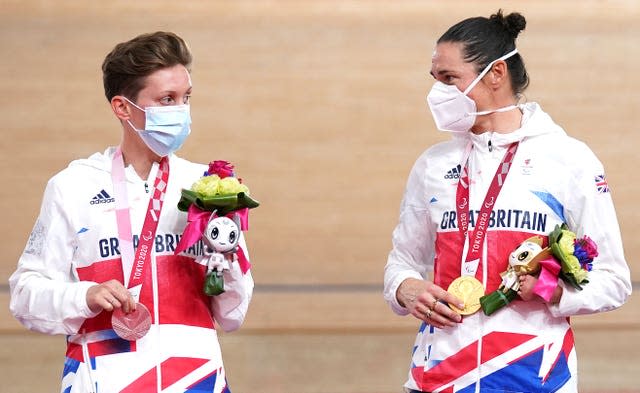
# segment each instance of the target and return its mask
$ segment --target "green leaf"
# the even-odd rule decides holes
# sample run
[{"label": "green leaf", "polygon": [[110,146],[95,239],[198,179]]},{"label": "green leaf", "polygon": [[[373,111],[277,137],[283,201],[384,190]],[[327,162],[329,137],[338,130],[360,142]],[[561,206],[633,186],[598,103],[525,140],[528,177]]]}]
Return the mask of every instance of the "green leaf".
[{"label": "green leaf", "polygon": [[480,298],[481,306],[485,315],[489,316],[496,311],[509,304],[517,296],[517,292],[509,288],[506,293],[499,289],[491,293]]},{"label": "green leaf", "polygon": [[562,234],[562,228],[558,225],[556,225],[554,229],[549,235],[549,244],[552,245],[558,242]]},{"label": "green leaf", "polygon": [[[560,271],[559,276],[563,281],[569,284],[573,287],[579,290],[583,289],[580,282],[579,284],[578,282],[573,274],[568,272]],[[587,283],[586,279],[583,283]]]},{"label": "green leaf", "polygon": [[219,216],[225,215],[233,211],[245,208],[254,208],[259,206],[259,202],[253,199],[248,195],[243,192],[237,194],[227,195],[223,195],[212,197],[203,197],[199,194],[193,191],[185,189],[182,189],[180,201],[178,203],[178,209],[182,211],[188,211],[190,205],[193,204],[199,208],[206,211],[216,211]]}]

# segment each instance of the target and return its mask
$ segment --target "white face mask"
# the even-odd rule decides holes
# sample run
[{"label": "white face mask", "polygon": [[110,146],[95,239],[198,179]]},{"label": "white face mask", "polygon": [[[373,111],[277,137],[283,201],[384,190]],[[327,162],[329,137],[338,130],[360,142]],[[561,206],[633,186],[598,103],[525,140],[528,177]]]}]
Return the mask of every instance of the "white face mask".
[{"label": "white face mask", "polygon": [[485,75],[497,61],[506,59],[516,54],[518,49],[514,50],[488,64],[485,68],[462,93],[455,85],[447,85],[439,81],[435,82],[427,97],[427,101],[437,127],[440,131],[468,132],[475,123],[476,116],[489,114],[495,112],[502,112],[514,109],[517,106],[513,105],[488,111],[477,112],[476,103],[467,95]]},{"label": "white face mask", "polygon": [[129,125],[137,132],[148,147],[159,156],[164,157],[178,150],[183,144],[190,132],[191,119],[189,105],[153,106],[147,107],[143,109],[125,97],[124,98],[131,104],[145,113],[145,130],[138,129],[128,120]]}]

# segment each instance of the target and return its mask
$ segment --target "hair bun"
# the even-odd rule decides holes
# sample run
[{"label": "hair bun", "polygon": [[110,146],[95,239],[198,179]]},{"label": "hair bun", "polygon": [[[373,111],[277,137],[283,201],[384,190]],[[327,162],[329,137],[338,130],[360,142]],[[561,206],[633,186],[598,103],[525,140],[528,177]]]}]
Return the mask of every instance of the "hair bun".
[{"label": "hair bun", "polygon": [[526,25],[526,21],[525,17],[521,14],[517,12],[510,13],[505,17],[502,12],[502,8],[495,14],[490,16],[490,20],[494,21],[498,23],[512,36],[514,40],[518,36],[521,31],[525,29]]}]

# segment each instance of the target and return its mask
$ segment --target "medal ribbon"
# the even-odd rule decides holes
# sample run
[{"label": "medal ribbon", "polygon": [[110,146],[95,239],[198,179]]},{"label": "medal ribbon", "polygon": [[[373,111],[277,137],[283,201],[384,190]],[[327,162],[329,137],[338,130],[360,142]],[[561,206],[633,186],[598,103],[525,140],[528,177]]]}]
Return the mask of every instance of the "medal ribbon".
[{"label": "medal ribbon", "polygon": [[461,267],[461,276],[475,276],[477,271],[478,264],[481,257],[488,226],[490,216],[499,194],[508,174],[519,144],[519,142],[514,142],[509,147],[497,169],[484,200],[480,210],[479,215],[475,221],[475,227],[471,234],[469,234],[469,210],[470,206],[469,197],[469,189],[468,160],[471,146],[468,147],[463,158],[464,164],[457,188],[456,195],[456,205],[458,229],[463,239],[465,246],[468,246],[466,257]]},{"label": "medal ribbon", "polygon": [[[144,267],[151,258],[155,236],[168,182],[169,172],[169,166],[168,159],[164,156],[160,162],[142,230],[139,238],[139,242],[134,256],[133,242],[129,202],[127,195],[124,165],[121,149],[117,148],[112,161],[112,180],[114,187],[114,194],[116,206],[116,217],[125,285],[134,298],[138,302],[144,275]],[[130,271],[130,275],[127,281],[127,275]]]}]

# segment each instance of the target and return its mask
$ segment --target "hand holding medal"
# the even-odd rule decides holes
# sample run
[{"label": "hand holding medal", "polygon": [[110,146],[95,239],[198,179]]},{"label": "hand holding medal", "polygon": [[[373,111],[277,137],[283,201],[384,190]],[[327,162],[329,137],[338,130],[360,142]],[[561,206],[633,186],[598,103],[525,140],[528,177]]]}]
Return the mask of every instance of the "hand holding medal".
[{"label": "hand holding medal", "polygon": [[405,279],[398,289],[398,298],[403,306],[410,311],[412,315],[438,328],[455,326],[455,324],[462,322],[462,316],[473,314],[480,309],[480,298],[484,293],[484,287],[478,280],[470,276],[462,276],[453,281],[449,286],[447,291],[432,282],[414,279]]},{"label": "hand holding medal", "polygon": [[112,327],[116,334],[120,337],[130,341],[134,341],[144,337],[150,328],[151,324],[151,316],[149,311],[142,303],[137,303],[132,294],[117,280],[113,279],[97,285],[90,287],[86,294],[87,304],[91,310],[97,312],[103,310],[108,311],[113,311],[112,318]]},{"label": "hand holding medal", "polygon": [[86,295],[86,301],[89,309],[95,312],[99,312],[103,310],[109,312],[119,308],[123,309],[123,311],[127,313],[133,310],[136,304],[133,298],[121,282],[115,279],[110,280],[93,286],[88,289]]},{"label": "hand holding medal", "polygon": [[462,317],[452,309],[448,307],[446,303],[457,304],[461,308],[465,307],[454,296],[432,282],[412,278],[408,278],[402,282],[397,291],[398,300],[413,316],[437,328],[450,327],[454,326],[462,321]]}]

